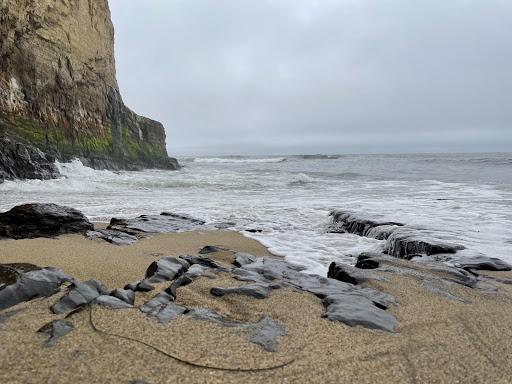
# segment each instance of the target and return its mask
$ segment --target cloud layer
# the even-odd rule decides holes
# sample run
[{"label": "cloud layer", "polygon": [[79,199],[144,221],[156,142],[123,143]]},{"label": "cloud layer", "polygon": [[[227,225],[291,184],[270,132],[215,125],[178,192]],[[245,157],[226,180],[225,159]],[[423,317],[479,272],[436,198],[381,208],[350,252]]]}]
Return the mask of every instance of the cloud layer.
[{"label": "cloud layer", "polygon": [[169,152],[173,154],[238,154],[481,151],[512,151],[512,2],[505,0],[149,0],[142,1],[110,0],[116,31],[116,49],[118,77],[125,102],[138,112],[162,121],[167,128]]}]

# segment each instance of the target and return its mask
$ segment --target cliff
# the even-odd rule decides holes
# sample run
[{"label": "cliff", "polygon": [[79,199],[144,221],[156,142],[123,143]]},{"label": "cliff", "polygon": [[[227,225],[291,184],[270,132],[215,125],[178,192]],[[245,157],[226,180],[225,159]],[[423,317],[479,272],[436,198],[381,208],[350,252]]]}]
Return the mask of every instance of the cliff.
[{"label": "cliff", "polygon": [[[29,145],[49,156],[63,161],[78,157],[94,168],[127,169],[139,169],[144,167],[174,169],[178,167],[176,160],[168,157],[165,145],[165,131],[161,123],[137,115],[123,104],[116,79],[114,49],[114,32],[107,0],[0,0],[0,136],[6,136],[19,145]],[[11,177],[10,173],[4,171],[4,176]]]}]

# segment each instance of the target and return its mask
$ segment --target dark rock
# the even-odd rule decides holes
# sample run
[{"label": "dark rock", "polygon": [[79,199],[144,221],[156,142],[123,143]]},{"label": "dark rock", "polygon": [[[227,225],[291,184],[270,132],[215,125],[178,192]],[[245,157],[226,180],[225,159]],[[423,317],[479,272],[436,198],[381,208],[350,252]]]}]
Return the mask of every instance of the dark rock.
[{"label": "dark rock", "polygon": [[347,265],[343,265],[333,262],[329,267],[328,273],[328,277],[334,279],[347,283],[355,285],[363,284],[370,279],[380,280],[381,278],[368,272],[363,271],[353,267]]},{"label": "dark rock", "polygon": [[270,317],[266,316],[256,323],[245,323],[231,320],[223,317],[214,311],[206,308],[194,308],[190,310],[189,315],[198,320],[212,322],[225,327],[234,328],[238,328],[250,331],[249,340],[253,343],[260,345],[268,352],[276,352],[278,345],[277,337],[286,335],[286,328],[278,324],[272,319]]},{"label": "dark rock", "polygon": [[135,292],[137,289],[138,284],[140,284],[140,281],[136,281],[138,282],[134,282],[126,284],[123,289],[126,290],[130,290]]},{"label": "dark rock", "polygon": [[235,258],[234,265],[237,267],[241,267],[247,264],[250,264],[256,261],[255,257],[251,255],[246,253],[239,252],[235,254]]},{"label": "dark rock", "polygon": [[172,257],[165,257],[154,262],[149,266],[146,272],[146,278],[148,282],[153,283],[159,283],[172,280],[180,275],[186,271],[190,266],[188,262],[183,259],[180,259]]},{"label": "dark rock", "polygon": [[215,269],[225,269],[217,263],[211,259],[205,257],[191,256],[180,256],[180,259],[187,261],[190,265],[199,265],[210,268]]},{"label": "dark rock", "polygon": [[137,237],[127,233],[115,230],[98,230],[94,231],[90,231],[86,234],[89,239],[101,239],[115,245],[120,246],[132,245],[138,241]]},{"label": "dark rock", "polygon": [[329,232],[336,233],[349,233],[361,236],[370,237],[378,239],[385,239],[397,228],[404,225],[400,223],[385,221],[380,222],[375,219],[354,214],[355,213],[339,210],[334,210],[329,214],[332,218],[332,222],[328,229]]},{"label": "dark rock", "polygon": [[50,336],[46,343],[46,346],[51,347],[55,345],[59,339],[74,330],[74,326],[71,321],[63,320],[57,320],[49,323],[44,326],[37,331],[39,332],[47,334]]},{"label": "dark rock", "polygon": [[143,215],[133,219],[119,219],[113,218],[107,228],[109,230],[116,230],[124,232],[128,230],[137,231],[147,233],[163,233],[180,232],[196,230],[204,226],[205,222],[201,220],[195,219],[188,216],[164,212],[159,215]]},{"label": "dark rock", "polygon": [[60,177],[60,173],[55,165],[55,157],[44,153],[35,147],[17,142],[5,137],[0,137],[0,184],[5,180],[20,179],[37,179],[46,180]]},{"label": "dark rock", "polygon": [[63,206],[52,204],[26,204],[15,207],[9,211],[4,213],[0,213],[0,238],[11,238],[16,239],[42,237],[51,237],[63,234],[74,233],[85,233],[93,229],[93,225],[89,221],[81,212],[75,209]]},{"label": "dark rock", "polygon": [[150,316],[156,317],[162,324],[166,324],[188,310],[184,307],[180,306],[173,303],[175,297],[167,293],[164,292],[159,294],[149,301],[140,306],[139,309],[144,313]]},{"label": "dark rock", "polygon": [[194,281],[193,280],[192,278],[186,275],[182,275],[172,282],[171,286],[167,289],[166,290],[165,292],[171,294],[174,298],[178,297],[176,292],[179,287],[185,286],[190,284]]},{"label": "dark rock", "polygon": [[359,255],[357,259],[357,261],[355,265],[355,268],[364,269],[375,269],[379,267],[379,261],[371,256],[367,255]]},{"label": "dark rock", "polygon": [[501,259],[482,256],[478,256],[480,257],[470,258],[458,259],[455,265],[466,270],[476,270],[499,271],[512,271],[512,266]]},{"label": "dark rock", "polygon": [[146,280],[143,280],[136,285],[135,291],[142,292],[149,292],[154,290],[156,288],[151,284],[145,279]]},{"label": "dark rock", "polygon": [[98,297],[102,295],[107,295],[108,293],[105,287],[100,283],[94,280],[90,280],[82,283],[78,283],[74,288],[72,288],[68,294],[51,307],[52,312],[56,314],[65,314],[90,303]]},{"label": "dark rock", "polygon": [[135,299],[135,295],[134,290],[128,289],[116,289],[110,293],[110,295],[119,299],[130,305],[134,305]]},{"label": "dark rock", "polygon": [[14,306],[22,302],[28,301],[37,298],[48,297],[58,292],[60,287],[63,283],[73,281],[72,277],[64,274],[61,270],[54,268],[33,269],[37,267],[26,264],[0,264],[0,281],[3,285],[0,289],[0,310]]},{"label": "dark rock", "polygon": [[261,233],[264,231],[260,229],[246,229],[243,231],[251,233]]},{"label": "dark rock", "polygon": [[226,249],[216,246],[204,246],[199,252],[200,255],[214,253],[225,251]]},{"label": "dark rock", "polygon": [[113,309],[117,310],[118,309],[126,309],[133,308],[133,305],[129,304],[126,302],[116,297],[108,295],[102,295],[97,297],[94,301],[97,304]]},{"label": "dark rock", "polygon": [[253,297],[259,299],[263,299],[268,298],[272,290],[269,284],[254,283],[256,284],[252,284],[239,287],[225,288],[215,287],[210,290],[210,293],[214,296],[221,297],[226,295],[235,294],[243,295]]}]

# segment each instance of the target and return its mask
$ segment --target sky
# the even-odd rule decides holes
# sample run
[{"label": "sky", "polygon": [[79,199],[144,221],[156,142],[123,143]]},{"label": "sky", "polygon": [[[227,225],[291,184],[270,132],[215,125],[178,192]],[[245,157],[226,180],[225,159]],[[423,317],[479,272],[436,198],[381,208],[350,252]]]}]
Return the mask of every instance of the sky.
[{"label": "sky", "polygon": [[116,59],[118,80],[125,103],[138,113],[160,121],[166,126],[168,152],[172,155],[244,155],[345,153],[482,152],[501,151],[512,152],[512,0],[129,0],[109,0],[116,33]]}]

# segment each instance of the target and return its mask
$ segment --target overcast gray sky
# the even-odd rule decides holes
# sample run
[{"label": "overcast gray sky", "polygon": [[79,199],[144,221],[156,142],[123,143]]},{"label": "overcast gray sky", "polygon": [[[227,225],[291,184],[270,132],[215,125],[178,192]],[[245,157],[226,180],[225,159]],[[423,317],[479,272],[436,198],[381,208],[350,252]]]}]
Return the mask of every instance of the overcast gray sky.
[{"label": "overcast gray sky", "polygon": [[116,32],[117,74],[125,103],[137,112],[161,121],[166,126],[169,154],[254,154],[485,151],[512,151],[512,0],[133,0],[110,0]]}]

